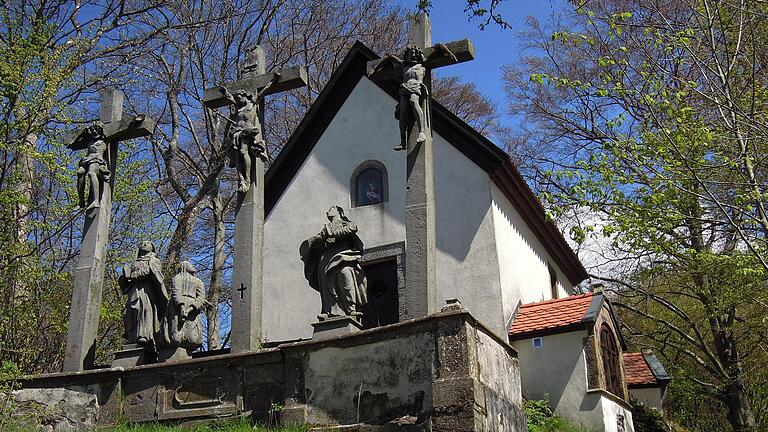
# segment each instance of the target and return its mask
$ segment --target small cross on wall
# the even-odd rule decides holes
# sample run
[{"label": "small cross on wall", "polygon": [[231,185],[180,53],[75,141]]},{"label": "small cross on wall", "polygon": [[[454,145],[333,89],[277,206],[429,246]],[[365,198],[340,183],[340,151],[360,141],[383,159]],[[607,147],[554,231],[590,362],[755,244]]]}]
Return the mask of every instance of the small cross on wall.
[{"label": "small cross on wall", "polygon": [[244,299],[244,291],[248,288],[242,283],[241,283],[239,288],[237,288],[237,291],[240,292],[240,296],[241,300]]}]

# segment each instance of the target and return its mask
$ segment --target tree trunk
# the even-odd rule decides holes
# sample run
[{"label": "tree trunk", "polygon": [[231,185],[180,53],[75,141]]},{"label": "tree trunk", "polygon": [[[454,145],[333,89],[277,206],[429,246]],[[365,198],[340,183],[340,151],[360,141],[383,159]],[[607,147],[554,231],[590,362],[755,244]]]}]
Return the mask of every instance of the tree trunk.
[{"label": "tree trunk", "polygon": [[225,206],[217,188],[212,194],[212,208],[214,220],[214,256],[212,269],[210,286],[208,292],[207,299],[209,303],[206,310],[207,322],[207,342],[209,351],[221,348],[220,322],[218,314],[222,284],[225,255],[224,247],[226,238],[224,218],[225,212]]},{"label": "tree trunk", "polygon": [[19,152],[15,168],[15,174],[18,178],[18,182],[14,186],[15,191],[22,197],[22,201],[17,203],[15,211],[15,215],[17,226],[16,235],[18,243],[23,243],[27,241],[27,231],[29,207],[28,205],[33,199],[32,193],[33,183],[33,162],[30,154],[36,145],[38,135],[34,133],[30,133],[25,136],[23,147]]},{"label": "tree trunk", "polygon": [[[38,135],[34,133],[28,133],[24,138],[23,146],[18,150],[14,170],[15,181],[12,187],[19,197],[14,208],[15,240],[19,246],[27,243],[30,206],[33,199],[33,191],[34,171],[32,153],[37,143]],[[20,276],[23,272],[23,260],[16,269],[13,285],[13,301],[24,301],[30,294],[26,279]],[[27,250],[23,246],[21,250]]]},{"label": "tree trunk", "polygon": [[170,240],[167,255],[163,267],[164,274],[168,276],[176,274],[179,270],[179,265],[181,260],[181,256],[184,248],[187,244],[192,233],[199,211],[198,205],[187,203],[180,213],[176,220],[177,224],[176,228]]},{"label": "tree trunk", "polygon": [[723,394],[729,411],[728,418],[735,432],[753,432],[757,431],[755,417],[745,388],[739,377],[733,380],[733,382],[725,387]]}]

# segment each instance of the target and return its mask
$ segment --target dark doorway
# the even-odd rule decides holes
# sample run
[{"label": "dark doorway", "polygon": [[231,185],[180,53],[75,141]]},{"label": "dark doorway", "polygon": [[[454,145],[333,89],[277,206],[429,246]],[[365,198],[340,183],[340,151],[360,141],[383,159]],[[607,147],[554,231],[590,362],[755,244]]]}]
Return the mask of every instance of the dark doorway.
[{"label": "dark doorway", "polygon": [[394,258],[390,260],[377,262],[363,266],[367,281],[368,303],[364,310],[363,319],[363,327],[366,329],[396,323],[399,321],[398,285],[397,272],[397,262]]}]

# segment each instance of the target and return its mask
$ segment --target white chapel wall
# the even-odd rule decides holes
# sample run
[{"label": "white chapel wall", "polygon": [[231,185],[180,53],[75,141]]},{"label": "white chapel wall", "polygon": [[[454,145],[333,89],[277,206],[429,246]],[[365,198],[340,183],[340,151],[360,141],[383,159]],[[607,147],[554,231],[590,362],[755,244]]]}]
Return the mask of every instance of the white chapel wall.
[{"label": "white chapel wall", "polygon": [[[268,217],[265,223],[265,244],[263,318],[264,338],[269,341],[311,337],[312,325],[320,308],[319,295],[308,286],[303,274],[303,263],[299,260],[298,248],[303,240],[319,231],[326,221],[325,212],[331,204],[342,205],[351,220],[359,226],[359,234],[367,249],[405,241],[404,217],[406,153],[391,150],[399,142],[398,124],[393,115],[396,101],[367,79],[362,78],[330,124]],[[435,308],[439,310],[447,298],[458,298],[466,308],[495,332],[504,334],[504,317],[502,313],[490,188],[489,176],[441,137],[435,134],[434,144],[437,224],[437,271],[438,289]],[[354,169],[366,160],[379,160],[388,170],[389,200],[384,203],[351,209],[349,182]]]},{"label": "white chapel wall", "polygon": [[520,214],[497,186],[492,183],[491,188],[493,219],[498,260],[500,284],[502,289],[503,313],[506,320],[510,318],[519,302],[528,303],[551,299],[551,286],[548,265],[552,266],[557,274],[559,298],[568,295],[566,289],[572,287],[566,276],[523,220]]},{"label": "white chapel wall", "polygon": [[[393,116],[394,102],[367,79],[362,79],[327,128],[265,221],[265,247],[263,313],[263,336],[269,341],[312,337],[312,326],[320,309],[320,295],[310,288],[305,278],[298,250],[302,241],[318,232],[327,221],[325,214],[330,205],[337,204],[346,209],[348,217],[359,226],[359,235],[367,248],[404,240],[404,188],[405,166],[403,154],[392,150],[397,141],[397,123]],[[360,163],[372,159],[382,162],[388,170],[389,184],[389,202],[350,210],[349,178]]]},{"label": "white chapel wall", "polygon": [[490,188],[491,181],[487,173],[481,169],[440,136],[435,134],[434,142],[436,202],[437,256],[437,271],[438,289],[435,310],[439,310],[448,298],[458,298],[464,307],[500,336],[506,337],[505,320],[502,310],[501,288],[496,250]]}]

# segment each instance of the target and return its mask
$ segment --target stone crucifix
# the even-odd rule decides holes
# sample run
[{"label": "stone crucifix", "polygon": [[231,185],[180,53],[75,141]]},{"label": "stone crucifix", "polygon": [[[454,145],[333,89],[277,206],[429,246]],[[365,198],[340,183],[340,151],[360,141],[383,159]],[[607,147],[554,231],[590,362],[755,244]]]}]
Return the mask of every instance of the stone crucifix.
[{"label": "stone crucifix", "polygon": [[433,135],[431,113],[431,69],[474,60],[474,48],[470,40],[466,39],[449,43],[439,43],[432,46],[430,21],[427,14],[421,13],[412,18],[409,27],[409,43],[400,56],[388,55],[381,59],[368,62],[368,77],[376,81],[395,79],[399,82],[399,101],[395,115],[399,119],[400,143],[395,149],[407,151],[407,170],[405,211],[406,239],[406,294],[400,309],[400,320],[421,317],[436,312],[436,262],[435,205],[433,167]]},{"label": "stone crucifix", "polygon": [[72,150],[87,150],[86,154],[78,163],[78,195],[80,207],[85,209],[85,222],[78,261],[74,273],[74,286],[70,314],[66,349],[63,367],[64,371],[76,371],[92,368],[95,355],[95,347],[102,293],[107,244],[109,234],[112,204],[112,194],[119,142],[153,134],[155,123],[144,114],[126,118],[122,116],[124,95],[120,90],[108,89],[102,92],[100,120],[71,135],[71,141],[68,147]]},{"label": "stone crucifix", "polygon": [[204,95],[204,106],[213,109],[234,103],[235,108],[231,118],[227,119],[229,123],[226,139],[231,149],[231,166],[238,169],[238,196],[235,214],[234,249],[232,286],[237,288],[239,295],[233,295],[231,321],[231,352],[244,352],[258,349],[261,341],[264,199],[264,177],[266,154],[261,125],[263,121],[263,96],[302,87],[307,85],[307,73],[305,67],[293,67],[267,74],[265,54],[262,47],[257,46],[248,52],[241,73],[242,79],[218,87],[206,89]]}]

